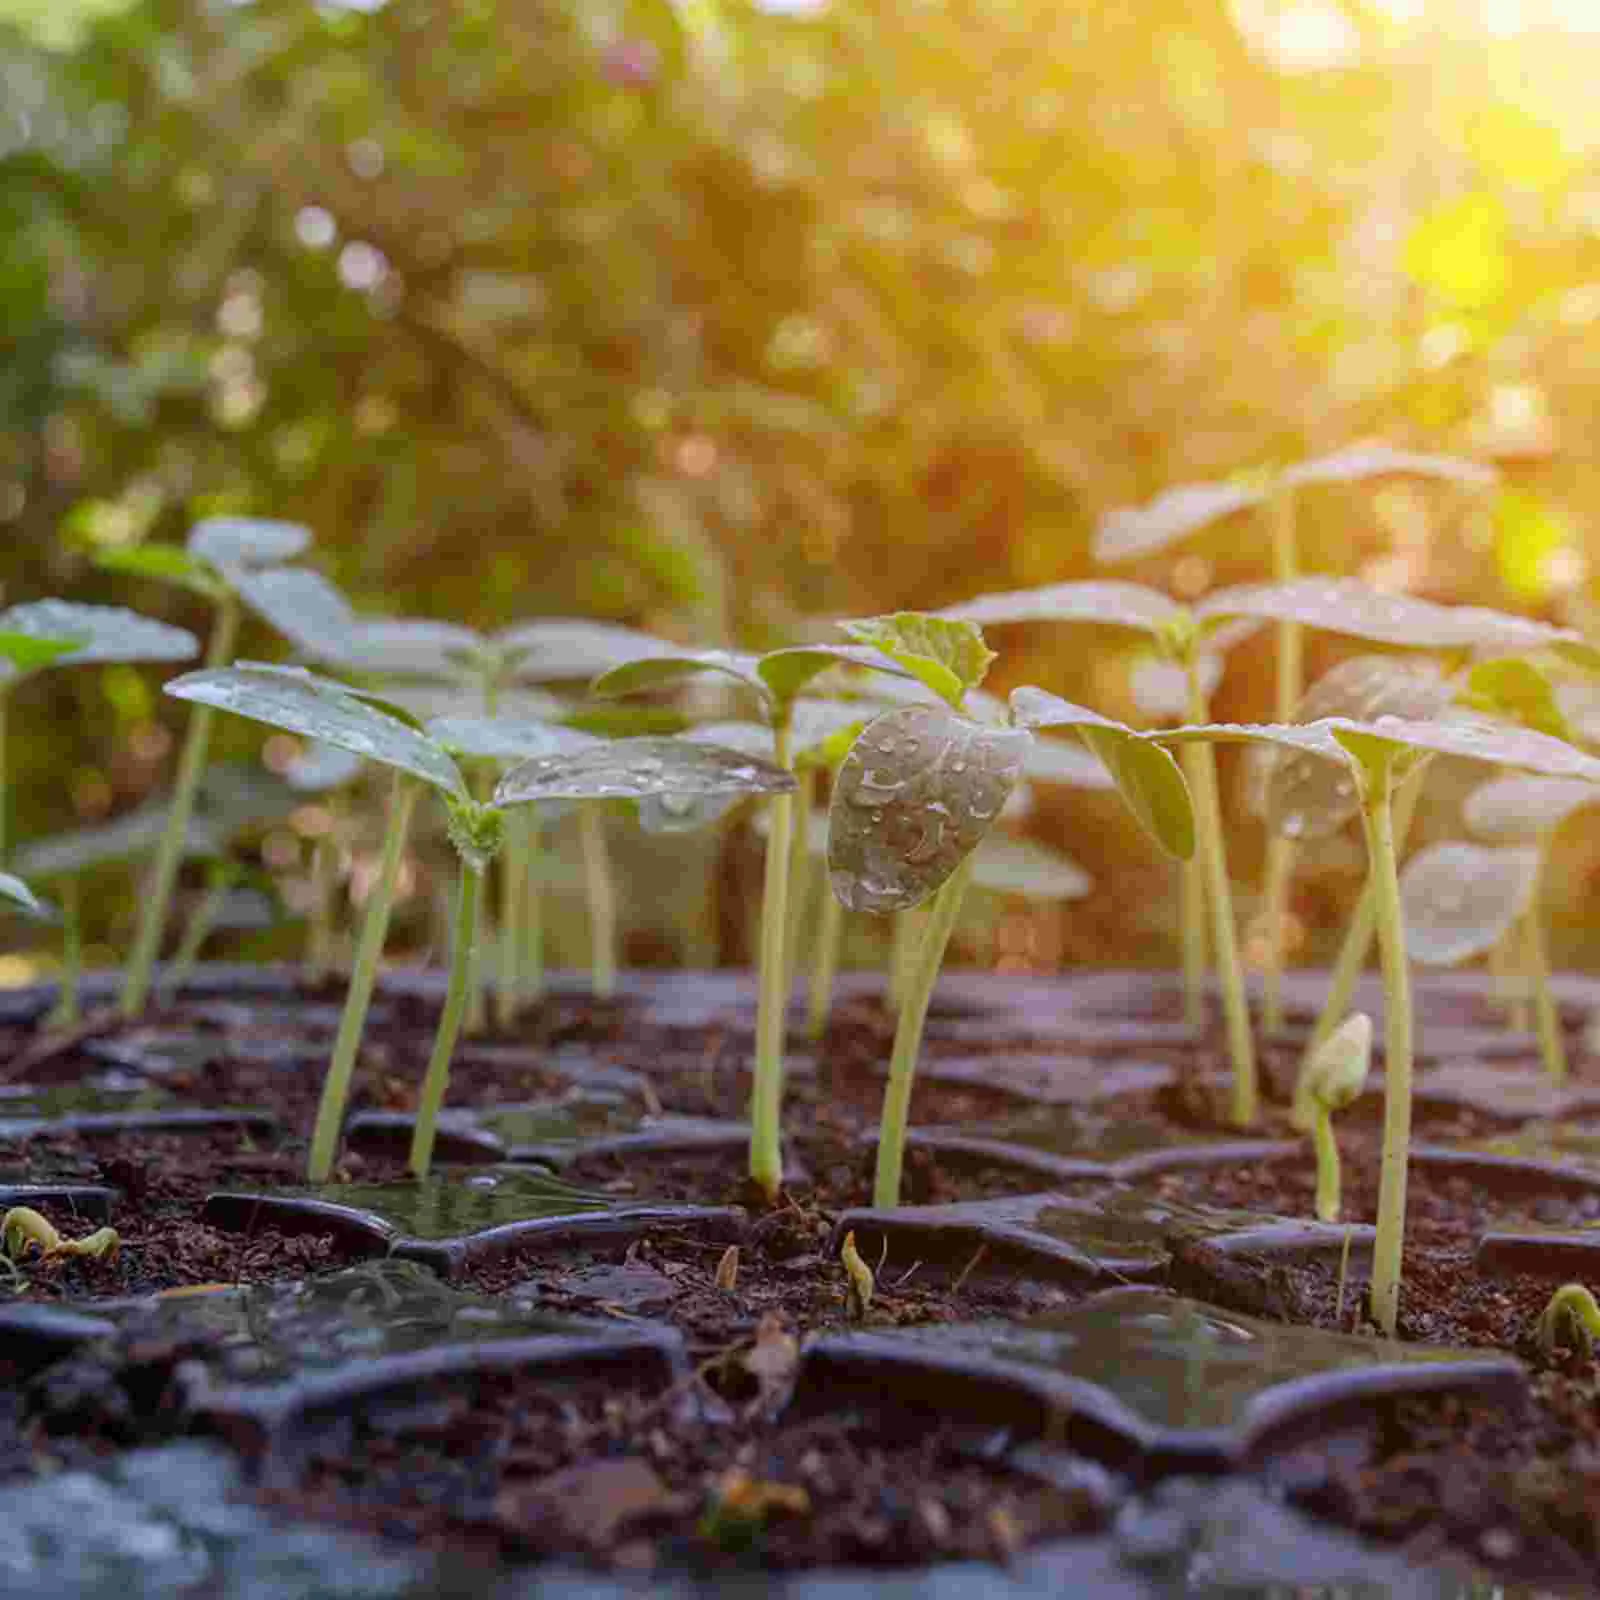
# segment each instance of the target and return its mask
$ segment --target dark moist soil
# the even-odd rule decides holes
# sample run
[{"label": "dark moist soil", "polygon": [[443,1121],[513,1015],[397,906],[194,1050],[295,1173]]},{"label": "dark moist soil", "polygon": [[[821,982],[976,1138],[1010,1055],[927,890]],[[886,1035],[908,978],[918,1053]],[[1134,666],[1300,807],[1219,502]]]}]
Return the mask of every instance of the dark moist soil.
[{"label": "dark moist soil", "polygon": [[[291,1473],[266,1472],[261,1494],[286,1510],[485,1558],[578,1554],[611,1568],[911,1564],[961,1556],[1000,1560],[1033,1540],[1103,1527],[1109,1503],[1098,1468],[1050,1482],[994,1455],[991,1438],[926,1412],[778,1419],[805,1336],[853,1326],[830,1246],[837,1215],[870,1195],[871,1149],[893,1024],[872,1002],[843,1005],[819,1046],[796,1045],[784,1110],[790,1184],[776,1209],[753,1204],[738,1151],[588,1157],[563,1176],[622,1197],[752,1207],[731,1288],[726,1248],[668,1230],[613,1247],[509,1256],[467,1268],[462,1285],[590,1317],[667,1322],[683,1333],[694,1377],[670,1393],[608,1381],[495,1380],[481,1392],[458,1379],[400,1408],[375,1408],[309,1442]],[[1510,1350],[1535,1368],[1535,1397],[1523,1414],[1458,1401],[1384,1402],[1347,1434],[1271,1466],[1296,1503],[1357,1530],[1421,1550],[1447,1544],[1509,1574],[1595,1583],[1600,1574],[1600,1382],[1588,1354],[1539,1351],[1532,1332],[1553,1284],[1476,1272],[1473,1246],[1488,1223],[1587,1224],[1600,1216],[1593,1197],[1490,1198],[1469,1181],[1413,1172],[1402,1338]],[[283,1000],[200,1001],[151,1016],[144,1028],[193,1028],[218,1040],[218,1060],[162,1081],[184,1107],[254,1107],[274,1112],[288,1135],[270,1145],[240,1132],[52,1137],[0,1149],[0,1181],[102,1182],[119,1188],[117,1258],[26,1263],[11,1296],[66,1304],[228,1283],[297,1279],[354,1259],[327,1235],[223,1234],[198,1220],[210,1191],[297,1184],[331,1033],[326,1014],[308,1029],[280,1016]],[[571,1082],[553,1056],[640,1074],[644,1110],[742,1119],[751,1049],[747,1019],[642,1027],[623,1004],[594,1007],[563,996],[508,1039],[463,1042],[448,1102],[481,1106],[561,1097]],[[0,1477],[53,1469],[166,1437],[180,1423],[172,1372],[194,1350],[136,1345],[20,1374],[0,1394]],[[1199,1244],[1179,1252],[1171,1287],[1238,1311],[1329,1328],[1361,1324],[1365,1269],[1238,1259]],[[914,1261],[881,1263],[867,1327],[1026,1315],[1069,1303],[1076,1293],[976,1259],[962,1270]],[[1224,1134],[1225,1052],[1215,1031],[1196,1046],[1127,1046],[1125,1058],[1179,1065],[1175,1087],[1119,1100],[1106,1114],[1165,1126],[1175,1141]],[[395,996],[364,1047],[350,1109],[412,1110],[436,1019],[432,1003]],[[1309,1217],[1314,1177],[1309,1150],[1299,1159],[1165,1174],[1149,1182],[1168,1200]],[[1002,1165],[942,1161],[909,1150],[903,1200],[919,1204],[1037,1190],[1043,1181]],[[27,1028],[0,1028],[0,1081],[45,1087],[93,1080],[106,1066],[79,1047],[48,1048]],[[923,1081],[914,1095],[913,1124],[968,1128],[1025,1110],[1028,1103],[992,1087]],[[1370,1221],[1376,1200],[1377,1117],[1362,1107],[1341,1122],[1347,1220]],[[1115,1041],[1086,1053],[1012,1019],[996,1038],[930,1039],[929,1058],[1003,1052],[1095,1054],[1115,1064]],[[1502,1121],[1418,1108],[1416,1138],[1440,1145],[1506,1133]],[[1291,1138],[1283,1100],[1296,1052],[1283,1045],[1262,1050],[1271,1101],[1252,1137]],[[1469,996],[1428,1013],[1435,1025],[1488,1026],[1495,1014]],[[393,1159],[347,1152],[340,1175],[364,1182],[402,1175]],[[1578,1052],[1574,1079],[1600,1078],[1600,1063]],[[43,1206],[66,1233],[90,1226]],[[116,1024],[97,1020],[86,1033],[115,1039]]]}]

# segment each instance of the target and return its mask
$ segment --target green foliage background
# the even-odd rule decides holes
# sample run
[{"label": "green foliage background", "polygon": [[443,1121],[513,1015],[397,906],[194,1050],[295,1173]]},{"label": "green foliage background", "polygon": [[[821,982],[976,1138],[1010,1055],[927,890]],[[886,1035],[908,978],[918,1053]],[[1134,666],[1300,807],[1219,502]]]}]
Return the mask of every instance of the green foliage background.
[{"label": "green foliage background", "polygon": [[[89,565],[105,543],[178,538],[197,516],[226,510],[296,518],[316,529],[320,561],[366,609],[454,616],[481,625],[568,611],[638,622],[690,641],[766,646],[816,631],[826,617],[946,603],[979,592],[1087,574],[1096,518],[1175,484],[1296,458],[1367,436],[1497,458],[1508,489],[1487,505],[1435,491],[1318,492],[1303,509],[1314,569],[1380,575],[1431,595],[1586,619],[1600,282],[1600,132],[1579,49],[1548,29],[1490,41],[1463,0],[1405,26],[1363,0],[1320,7],[1345,28],[1343,56],[1305,69],[1288,60],[1275,1],[847,0],[764,9],[746,0],[399,0],[364,7],[283,0],[148,0],[68,6],[9,0],[0,9],[0,577],[6,602],[49,593],[123,602],[200,627],[190,599],[151,588],[129,594]],[[46,675],[22,696],[17,747],[22,831],[134,803],[166,770],[154,678],[114,670]],[[1097,896],[1055,930],[1053,954],[1169,959],[1165,880],[1109,805],[1053,800],[1037,827],[1127,892]],[[999,641],[1003,679],[1032,678],[1116,715],[1132,714],[1123,636],[1045,630]],[[1190,592],[1264,574],[1265,531],[1241,518],[1126,574]],[[1266,709],[1266,640],[1241,649],[1218,709]],[[1320,929],[1349,884],[1311,874],[1299,908]],[[1570,876],[1568,951],[1595,860],[1579,851]]]}]

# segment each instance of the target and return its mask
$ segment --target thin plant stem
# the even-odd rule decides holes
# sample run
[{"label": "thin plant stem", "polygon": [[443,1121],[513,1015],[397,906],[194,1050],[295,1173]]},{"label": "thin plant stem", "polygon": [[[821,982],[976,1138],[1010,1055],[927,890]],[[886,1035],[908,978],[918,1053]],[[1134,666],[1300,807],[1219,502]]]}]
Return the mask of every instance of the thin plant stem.
[{"label": "thin plant stem", "polygon": [[[1275,833],[1268,839],[1264,891],[1266,930],[1266,957],[1263,976],[1263,1029],[1272,1035],[1283,1028],[1282,976],[1284,968],[1284,941],[1295,854],[1294,841]],[[1303,690],[1303,630],[1298,623],[1280,622],[1277,629],[1275,713],[1278,723],[1292,722]],[[1291,485],[1280,484],[1266,502],[1271,531],[1274,582],[1285,583],[1298,577],[1294,495]]]},{"label": "thin plant stem", "polygon": [[452,1055],[471,994],[476,987],[476,967],[484,870],[463,860],[460,864],[450,975],[446,996],[421,1091],[408,1161],[409,1170],[418,1179],[427,1177],[430,1169],[438,1116],[447,1090]]},{"label": "thin plant stem", "polygon": [[1205,978],[1208,954],[1205,925],[1205,873],[1202,859],[1198,852],[1179,866],[1180,913],[1184,990],[1184,1019],[1187,1026],[1198,1031],[1205,1024]]},{"label": "thin plant stem", "polygon": [[60,896],[63,925],[63,969],[58,1002],[51,1015],[49,1026],[75,1026],[81,1019],[82,938],[81,934],[80,885],[76,876],[66,876],[60,882]]},{"label": "thin plant stem", "polygon": [[[1208,743],[1196,743],[1183,746],[1184,769],[1194,798],[1199,847],[1206,875],[1206,897],[1212,913],[1212,928],[1233,1077],[1229,1119],[1238,1127],[1252,1126],[1257,1116],[1257,1081],[1253,1039],[1244,991],[1226,854],[1221,827],[1220,805],[1214,751]],[[1187,663],[1190,720],[1202,724],[1207,718],[1207,705],[1193,656]]]},{"label": "thin plant stem", "polygon": [[[198,785],[207,759],[214,709],[196,704],[190,710],[167,821],[145,890],[140,920],[119,1005],[124,1018],[138,1017],[145,1007],[183,851]],[[238,599],[230,594],[220,600],[204,663],[209,669],[227,665],[233,656],[240,615]]]},{"label": "thin plant stem", "polygon": [[1319,1220],[1330,1223],[1338,1220],[1341,1207],[1341,1178],[1339,1150],[1333,1129],[1331,1114],[1325,1105],[1318,1103],[1313,1108],[1311,1127],[1316,1165],[1315,1211]]},{"label": "thin plant stem", "polygon": [[[468,995],[464,1026],[469,1037],[487,1032],[489,1020],[489,973],[485,970],[478,977]],[[487,801],[492,795],[494,784],[494,773],[490,763],[479,763],[475,789],[479,801]],[[475,932],[473,944],[475,951],[483,941],[483,924],[486,908],[486,897],[479,895],[476,913],[479,925]],[[495,696],[485,690],[486,715],[493,717],[494,713]]]},{"label": "thin plant stem", "polygon": [[[1301,1059],[1302,1068],[1320,1049],[1349,1013],[1355,986],[1364,967],[1377,925],[1370,866],[1368,877],[1350,919],[1331,977],[1328,993]],[[1403,851],[1414,819],[1428,765],[1425,758],[1404,776],[1396,787],[1393,805],[1393,828],[1397,851]]]},{"label": "thin plant stem", "polygon": [[159,993],[169,1002],[188,979],[203,946],[213,929],[229,892],[229,884],[215,881],[207,890],[189,921],[179,945],[166,969]]},{"label": "thin plant stem", "polygon": [[313,850],[311,873],[311,900],[308,916],[305,956],[305,980],[308,985],[318,986],[326,979],[334,963],[334,900],[336,885],[337,848],[331,829],[329,834],[318,839]]},{"label": "thin plant stem", "polygon": [[[750,1178],[769,1200],[776,1200],[782,1184],[781,1116],[787,1000],[788,886],[795,807],[793,792],[775,794],[770,803],[760,927],[759,984],[754,1071],[751,1104]],[[775,757],[779,766],[790,768],[790,731],[786,714],[774,716]]]},{"label": "thin plant stem", "polygon": [[1372,1318],[1386,1336],[1395,1337],[1399,1306],[1412,1108],[1412,1005],[1391,807],[1392,763],[1383,759],[1362,802],[1385,992],[1385,1096],[1379,1192],[1371,1287]]},{"label": "thin plant stem", "polygon": [[319,1104],[308,1161],[308,1181],[315,1183],[326,1182],[331,1173],[354,1066],[386,938],[390,914],[411,816],[420,790],[419,782],[397,772],[391,792],[388,820],[378,875],[369,895],[345,1003]]},{"label": "thin plant stem", "polygon": [[586,803],[579,806],[580,842],[591,934],[591,977],[592,993],[596,999],[610,999],[615,993],[617,973],[616,950],[616,896],[604,829],[604,821],[596,803]]},{"label": "thin plant stem", "polygon": [[1540,893],[1546,862],[1547,838],[1541,837],[1538,847],[1538,861],[1526,911],[1523,918],[1524,963],[1533,988],[1536,1026],[1542,1063],[1551,1080],[1558,1083],[1565,1081],[1568,1066],[1558,1008],[1551,990],[1548,957],[1539,905]]},{"label": "thin plant stem", "polygon": [[497,1028],[507,1032],[515,1026],[521,1006],[520,972],[521,928],[528,888],[528,833],[525,818],[514,814],[506,820],[506,851],[499,865],[501,898],[500,922],[497,945],[498,969],[495,1018]]},{"label": "thin plant stem", "polygon": [[916,948],[916,958],[910,969],[898,1017],[880,1123],[873,1203],[878,1208],[898,1205],[912,1089],[927,1013],[949,939],[956,922],[972,871],[973,853],[969,853],[935,894]]},{"label": "thin plant stem", "polygon": [[508,812],[508,826],[514,830],[520,828],[524,831],[527,880],[522,900],[522,920],[520,936],[518,988],[523,1000],[531,1003],[543,999],[545,984],[545,898],[542,879],[543,855],[537,806],[531,804],[513,808]]},{"label": "thin plant stem", "polygon": [[839,960],[843,926],[843,905],[824,883],[821,918],[814,948],[808,998],[808,1037],[819,1040],[826,1030],[831,1010],[833,990]]},{"label": "thin plant stem", "polygon": [[903,1003],[909,971],[916,960],[925,914],[920,907],[898,914],[893,921],[887,991],[887,1008],[891,1014],[897,1015]]},{"label": "thin plant stem", "polygon": [[791,996],[799,964],[812,893],[813,876],[809,848],[810,821],[815,802],[818,773],[813,765],[795,769],[798,787],[794,796],[790,848],[788,924],[785,997]]},{"label": "thin plant stem", "polygon": [[7,722],[9,707],[9,694],[0,689],[0,864],[9,857],[11,832],[10,819],[12,800],[9,784],[8,755],[8,733]]}]

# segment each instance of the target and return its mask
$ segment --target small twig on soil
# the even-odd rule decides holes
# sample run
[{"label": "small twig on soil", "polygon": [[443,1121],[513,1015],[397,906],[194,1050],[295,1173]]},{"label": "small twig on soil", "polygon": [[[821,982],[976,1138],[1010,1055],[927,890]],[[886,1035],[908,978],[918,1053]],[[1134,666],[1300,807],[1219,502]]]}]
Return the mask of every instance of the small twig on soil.
[{"label": "small twig on soil", "polygon": [[921,1266],[922,1262],[919,1258],[902,1276],[895,1281],[894,1287],[898,1289],[904,1286]]},{"label": "small twig on soil", "polygon": [[970,1260],[964,1267],[952,1286],[951,1294],[956,1294],[961,1291],[970,1274],[974,1271],[987,1252],[987,1247],[986,1243],[980,1243]]}]

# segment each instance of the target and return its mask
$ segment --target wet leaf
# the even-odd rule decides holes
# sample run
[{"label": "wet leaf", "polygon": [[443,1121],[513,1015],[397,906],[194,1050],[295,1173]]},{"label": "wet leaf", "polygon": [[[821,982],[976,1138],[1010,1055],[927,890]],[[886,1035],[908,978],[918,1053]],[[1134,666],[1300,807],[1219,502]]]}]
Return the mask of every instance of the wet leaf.
[{"label": "wet leaf", "polygon": [[1469,672],[1462,703],[1488,715],[1502,717],[1556,738],[1570,739],[1572,732],[1558,703],[1554,687],[1547,675],[1531,662],[1515,658],[1500,658],[1478,663]]},{"label": "wet leaf", "polygon": [[1509,774],[1491,779],[1477,787],[1465,799],[1462,818],[1473,832],[1493,837],[1530,838],[1559,826],[1571,813],[1600,801],[1600,787],[1581,779]]},{"label": "wet leaf", "polygon": [[1185,614],[1185,609],[1154,588],[1125,582],[1092,580],[989,595],[942,610],[938,616],[989,625],[1036,621],[1081,622],[1130,627],[1155,635]]},{"label": "wet leaf", "polygon": [[757,672],[776,700],[782,702],[791,701],[822,672],[841,665],[874,672],[893,673],[898,669],[890,666],[878,647],[866,645],[807,645],[776,650],[760,657]]},{"label": "wet leaf", "polygon": [[1292,466],[1283,473],[1283,480],[1291,484],[1344,483],[1399,476],[1446,480],[1471,488],[1486,488],[1496,483],[1499,474],[1491,467],[1458,457],[1398,450],[1383,443],[1350,447]]},{"label": "wet leaf", "polygon": [[320,573],[308,568],[279,567],[242,570],[232,575],[240,598],[304,656],[315,662],[339,663],[358,620],[340,589]]},{"label": "wet leaf", "polygon": [[[1359,656],[1338,664],[1309,688],[1296,709],[1296,721],[1309,723],[1334,715],[1365,722],[1389,714],[1425,720],[1441,711],[1450,701],[1451,687],[1442,670],[1431,660],[1391,656]],[[1346,763],[1307,752],[1269,749],[1262,777],[1263,813],[1270,829],[1285,837],[1304,841],[1330,837],[1360,811],[1360,796]]]},{"label": "wet leaf", "polygon": [[995,832],[986,836],[977,847],[973,857],[972,882],[980,888],[1041,901],[1079,900],[1089,894],[1094,884],[1086,872],[1068,857],[1032,839]]},{"label": "wet leaf", "polygon": [[712,650],[697,652],[672,651],[628,662],[601,672],[589,686],[589,695],[600,698],[616,698],[671,686],[685,678],[707,672],[717,672],[732,677],[768,702],[771,691],[758,672],[760,658],[752,654]]},{"label": "wet leaf", "polygon": [[482,656],[486,641],[471,628],[424,619],[385,619],[357,622],[347,634],[332,662],[344,670],[376,674],[446,679],[471,675],[475,659]]},{"label": "wet leaf", "polygon": [[996,654],[987,647],[975,619],[953,620],[949,613],[930,615],[914,612],[902,612],[842,622],[838,625],[857,643],[871,648],[911,674],[952,707],[959,709],[967,692],[979,686]]},{"label": "wet leaf", "polygon": [[1023,728],[1071,727],[1109,772],[1125,804],[1163,852],[1177,859],[1189,859],[1195,849],[1195,825],[1191,797],[1179,766],[1167,751],[1121,724],[1031,685],[1013,690],[1010,703],[1014,720]]},{"label": "wet leaf", "polygon": [[51,649],[48,659],[39,665],[71,665],[113,662],[192,660],[200,651],[194,634],[123,608],[47,599],[13,606],[0,613],[0,653],[14,660],[4,641],[10,638],[16,651],[24,649],[17,641],[28,639],[43,641],[49,646],[66,641],[70,647],[62,652]]},{"label": "wet leaf", "polygon": [[638,629],[574,618],[542,618],[519,623],[492,635],[491,646],[511,662],[515,678],[528,682],[586,680],[628,662],[668,654],[681,654],[677,647]]},{"label": "wet leaf", "polygon": [[30,913],[37,915],[44,913],[44,906],[26,883],[18,877],[6,872],[0,872],[0,897]]},{"label": "wet leaf", "polygon": [[1401,874],[1400,885],[1408,954],[1418,962],[1448,967],[1492,948],[1528,907],[1538,871],[1538,851],[1523,847],[1486,847],[1464,842],[1450,842],[1431,845],[1412,857]]},{"label": "wet leaf", "polygon": [[690,799],[789,792],[796,786],[793,776],[769,762],[737,750],[675,738],[646,737],[605,742],[574,754],[540,757],[521,763],[502,778],[494,794],[497,806],[548,800],[641,799],[665,794]]},{"label": "wet leaf", "polygon": [[1102,519],[1095,532],[1091,553],[1096,562],[1115,562],[1157,552],[1197,532],[1221,518],[1261,502],[1267,496],[1262,484],[1242,482],[1184,485],[1166,492],[1142,507],[1115,509]]},{"label": "wet leaf", "polygon": [[436,743],[457,756],[516,763],[537,757],[571,754],[605,743],[594,736],[542,720],[457,715],[432,719],[425,724],[424,732]]},{"label": "wet leaf", "polygon": [[293,560],[309,546],[312,536],[307,527],[286,521],[224,516],[204,519],[192,528],[186,541],[186,549],[190,555],[219,570],[280,565]]},{"label": "wet leaf", "polygon": [[254,663],[190,673],[165,685],[165,692],[179,698],[204,704],[347,749],[372,761],[406,771],[452,796],[464,799],[467,791],[458,768],[448,755],[425,735],[382,712],[338,683],[304,672],[266,667]]}]

